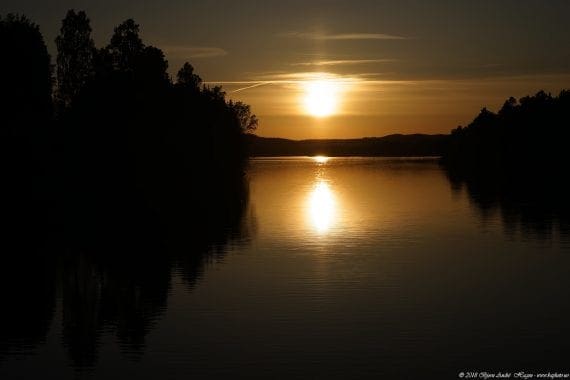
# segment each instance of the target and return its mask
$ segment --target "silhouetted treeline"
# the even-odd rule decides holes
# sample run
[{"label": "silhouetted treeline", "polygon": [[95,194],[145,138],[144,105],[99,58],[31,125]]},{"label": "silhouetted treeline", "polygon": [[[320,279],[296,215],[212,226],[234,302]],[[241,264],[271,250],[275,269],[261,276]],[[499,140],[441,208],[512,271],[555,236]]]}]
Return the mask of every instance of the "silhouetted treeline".
[{"label": "silhouetted treeline", "polygon": [[[257,121],[247,105],[226,100],[221,88],[203,86],[201,78],[193,72],[193,68],[188,62],[178,71],[175,83],[171,81],[167,72],[168,64],[161,49],[145,45],[139,36],[139,26],[131,19],[117,26],[108,45],[96,50],[89,34],[89,21],[83,12],[70,11],[63,22],[61,32],[56,41],[59,48],[57,60],[58,84],[58,119],[62,128],[65,155],[62,160],[68,165],[67,171],[78,175],[78,194],[97,192],[97,198],[109,196],[115,199],[123,195],[133,199],[131,192],[135,190],[154,211],[169,213],[180,209],[180,201],[196,207],[205,205],[199,199],[210,194],[218,188],[231,188],[231,182],[242,177],[246,154],[243,138],[245,132],[256,128]],[[120,190],[126,190],[127,194],[120,194]],[[86,204],[82,198],[80,204]]]},{"label": "silhouetted treeline", "polygon": [[[85,218],[88,214],[114,216],[111,221],[120,225],[133,215],[133,208],[143,213],[153,213],[167,223],[187,212],[209,216],[216,207],[231,208],[232,186],[241,181],[247,156],[244,134],[256,128],[257,122],[248,105],[227,100],[221,88],[205,86],[190,64],[186,62],[172,81],[167,71],[168,65],[162,50],[146,45],[139,36],[139,26],[131,18],[117,26],[108,44],[98,49],[91,36],[90,21],[85,13],[70,10],[62,22],[60,32],[56,39],[57,56],[53,67],[38,26],[23,16],[10,15],[0,18],[0,42],[3,55],[0,61],[2,122],[1,139],[6,188],[13,196],[11,204],[15,210],[36,200],[69,212],[62,218],[71,229],[82,229],[81,222],[86,219],[90,223],[98,218]],[[201,199],[214,194],[221,195],[214,205]]]},{"label": "silhouetted treeline", "polygon": [[205,86],[190,64],[184,64],[173,81],[167,71],[168,64],[162,51],[143,42],[139,35],[139,26],[131,19],[116,27],[108,45],[98,48],[92,39],[90,21],[85,13],[70,10],[63,21],[56,43],[57,55],[53,64],[38,26],[23,16],[9,15],[0,17],[0,142],[3,196],[0,202],[1,225],[0,292],[3,313],[0,325],[0,361],[7,355],[30,350],[45,339],[55,311],[56,291],[60,293],[62,305],[63,341],[74,364],[79,367],[92,366],[96,361],[100,335],[105,331],[114,330],[125,352],[143,351],[145,337],[158,316],[164,311],[173,271],[181,275],[191,287],[199,277],[205,262],[223,256],[225,246],[235,240],[247,239],[250,229],[242,224],[248,201],[247,178],[243,175],[247,156],[244,135],[256,127],[258,121],[246,104],[227,100],[221,88]]},{"label": "silhouetted treeline", "polygon": [[473,202],[480,210],[483,216],[497,212],[501,215],[506,231],[512,234],[517,232],[548,238],[559,232],[567,233],[570,229],[570,201],[567,195],[570,188],[565,176],[567,171],[567,146],[570,135],[570,91],[564,89],[556,98],[542,91],[533,96],[527,96],[517,100],[511,96],[496,114],[483,108],[478,116],[466,127],[459,127],[452,131],[442,162],[454,189],[465,189]]},{"label": "silhouetted treeline", "polygon": [[395,157],[412,157],[441,156],[449,136],[443,135],[429,135],[419,134],[405,135],[397,134],[380,137],[375,137],[356,139],[336,139],[302,140],[298,141],[279,138],[265,138],[250,134],[247,137],[251,156],[312,156],[316,155],[339,156],[372,156]]},{"label": "silhouetted treeline", "polygon": [[502,170],[526,172],[543,171],[565,167],[567,143],[570,132],[570,91],[564,90],[556,97],[541,91],[533,96],[526,96],[517,100],[511,96],[496,114],[484,108],[466,128],[461,126],[451,132],[451,137],[442,161],[447,165],[472,170]]}]

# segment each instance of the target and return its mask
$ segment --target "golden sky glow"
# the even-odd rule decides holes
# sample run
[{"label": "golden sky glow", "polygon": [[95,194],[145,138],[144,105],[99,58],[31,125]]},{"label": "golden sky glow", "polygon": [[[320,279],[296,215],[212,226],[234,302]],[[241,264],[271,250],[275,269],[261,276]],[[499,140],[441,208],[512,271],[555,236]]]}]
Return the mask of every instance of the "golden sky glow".
[{"label": "golden sky glow", "polygon": [[[141,35],[146,44],[162,48],[168,61],[172,78],[185,61],[189,61],[208,85],[222,85],[230,98],[248,103],[259,119],[258,135],[298,139],[319,138],[353,138],[401,133],[447,133],[458,125],[468,124],[483,106],[496,111],[509,96],[518,98],[543,90],[557,94],[562,88],[570,88],[570,31],[567,20],[570,9],[570,1],[556,0],[545,2],[533,0],[503,1],[432,1],[402,2],[383,0],[326,0],[204,1],[165,0],[150,6],[137,1],[88,0],[80,3],[91,19],[97,47],[105,46],[115,26],[130,16],[141,25]],[[55,56],[54,40],[61,26],[57,14],[64,16],[71,3],[33,0],[3,0],[3,12],[24,13],[40,25],[51,54]]]},{"label": "golden sky glow", "polygon": [[382,79],[353,75],[342,76],[334,73],[322,73],[292,72],[276,74],[270,79],[269,74],[260,77],[258,81],[223,83],[230,97],[244,101],[252,105],[254,112],[260,117],[260,126],[256,133],[262,136],[273,136],[297,139],[324,138],[357,138],[365,136],[380,136],[397,133],[447,133],[458,125],[468,124],[483,106],[496,111],[508,97],[515,93],[518,97],[535,93],[538,88],[557,93],[563,87],[559,83],[570,83],[570,75],[530,75],[477,79],[435,79],[399,80]]}]

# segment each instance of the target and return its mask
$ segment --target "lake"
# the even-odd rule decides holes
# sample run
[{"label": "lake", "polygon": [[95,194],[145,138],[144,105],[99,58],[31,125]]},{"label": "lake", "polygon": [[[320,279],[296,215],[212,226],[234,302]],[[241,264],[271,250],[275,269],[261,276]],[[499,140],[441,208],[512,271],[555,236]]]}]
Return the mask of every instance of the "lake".
[{"label": "lake", "polygon": [[248,197],[236,226],[215,243],[190,249],[167,262],[158,250],[142,268],[132,256],[127,263],[116,264],[117,255],[103,261],[85,252],[74,252],[35,264],[26,263],[3,281],[3,337],[0,343],[0,378],[95,378],[99,379],[214,378],[456,378],[460,372],[476,371],[531,372],[570,372],[570,300],[570,231],[567,216],[544,197],[525,193],[521,196],[451,177],[434,159],[290,157],[252,159],[247,174]]}]

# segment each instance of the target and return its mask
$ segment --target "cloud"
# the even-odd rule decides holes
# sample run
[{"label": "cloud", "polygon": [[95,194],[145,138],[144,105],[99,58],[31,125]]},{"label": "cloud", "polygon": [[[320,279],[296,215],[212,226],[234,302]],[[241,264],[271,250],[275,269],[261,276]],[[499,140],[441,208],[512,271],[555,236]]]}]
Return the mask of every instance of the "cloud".
[{"label": "cloud", "polygon": [[339,85],[345,85],[354,83],[360,80],[356,77],[342,76],[336,74],[324,72],[266,72],[254,76],[251,80],[235,81],[209,81],[204,83],[207,85],[221,85],[228,86],[232,88],[228,93],[235,93],[244,91],[262,86],[271,85],[277,85],[291,87],[297,87],[301,84],[311,81],[320,80],[333,81]]},{"label": "cloud", "polygon": [[352,33],[334,34],[330,34],[311,32],[291,32],[280,35],[286,37],[305,39],[320,40],[402,40],[407,39],[406,37],[394,35],[379,33]]},{"label": "cloud", "polygon": [[227,51],[221,48],[215,47],[186,46],[167,46],[162,49],[167,53],[167,54],[174,57],[183,58],[208,58],[219,57],[227,55],[228,53]]},{"label": "cloud", "polygon": [[285,84],[295,84],[301,82],[320,80],[332,80],[336,81],[347,80],[353,81],[356,78],[349,76],[342,76],[334,73],[326,72],[270,72],[266,73],[261,73],[252,78],[260,81]]},{"label": "cloud", "polygon": [[348,65],[354,65],[376,63],[380,63],[397,62],[393,59],[348,59],[346,60],[322,60],[306,62],[293,63],[292,66],[327,66]]}]

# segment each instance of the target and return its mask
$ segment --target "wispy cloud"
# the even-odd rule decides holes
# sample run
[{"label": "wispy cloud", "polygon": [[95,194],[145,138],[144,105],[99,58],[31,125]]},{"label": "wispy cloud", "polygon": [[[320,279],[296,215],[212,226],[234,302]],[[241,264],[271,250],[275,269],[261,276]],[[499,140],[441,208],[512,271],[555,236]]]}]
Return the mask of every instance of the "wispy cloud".
[{"label": "wispy cloud", "polygon": [[208,85],[222,85],[236,88],[228,92],[235,93],[251,89],[262,86],[271,85],[291,86],[295,87],[311,81],[330,81],[342,86],[353,84],[361,80],[355,76],[341,76],[336,74],[324,72],[269,72],[254,76],[251,80],[237,81],[214,81],[204,82]]},{"label": "wispy cloud", "polygon": [[302,39],[323,40],[402,40],[407,39],[406,37],[388,34],[380,33],[349,33],[331,34],[312,32],[289,32],[281,34],[282,37],[298,38]]},{"label": "wispy cloud", "polygon": [[[260,86],[273,84],[278,85],[302,84],[311,81],[333,81],[337,83],[349,83],[369,81],[375,81],[370,79],[381,74],[376,73],[358,74],[341,75],[329,72],[280,72],[271,71],[254,74],[248,80],[226,81],[208,81],[204,84],[213,84],[237,86],[243,87],[234,91],[240,91]],[[383,84],[386,80],[377,80]]]},{"label": "wispy cloud", "polygon": [[183,58],[208,58],[224,56],[228,54],[226,50],[216,47],[187,46],[167,46],[162,49],[167,53],[167,54],[174,57]]},{"label": "wispy cloud", "polygon": [[376,63],[382,63],[397,62],[393,59],[346,59],[344,60],[321,60],[305,62],[293,63],[292,66],[328,66],[349,65],[358,65]]},{"label": "wispy cloud", "polygon": [[348,81],[352,82],[358,80],[357,76],[345,75],[340,75],[328,72],[270,72],[258,74],[255,78],[261,82],[267,82],[285,84],[296,84],[311,81],[322,80],[339,82]]}]

